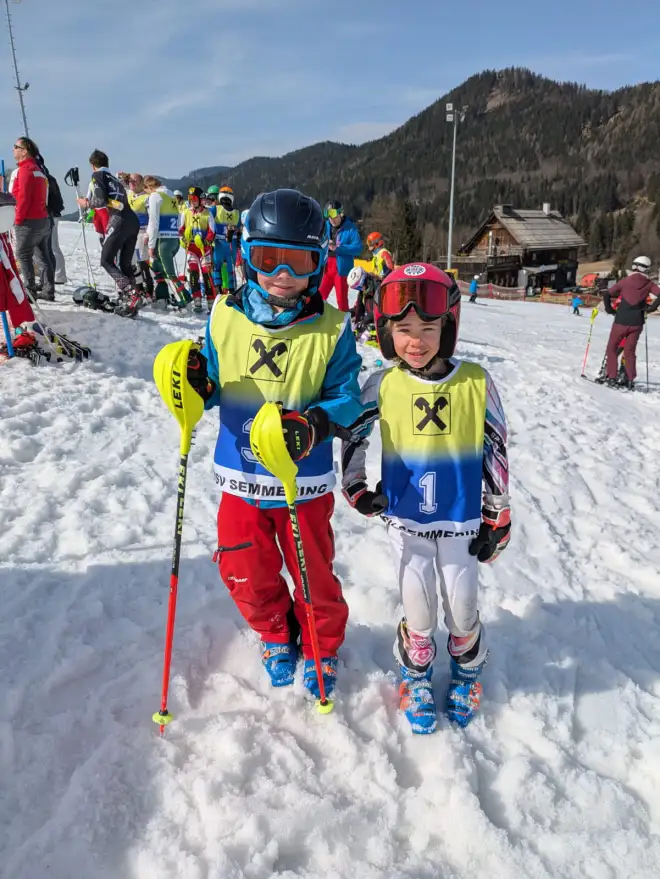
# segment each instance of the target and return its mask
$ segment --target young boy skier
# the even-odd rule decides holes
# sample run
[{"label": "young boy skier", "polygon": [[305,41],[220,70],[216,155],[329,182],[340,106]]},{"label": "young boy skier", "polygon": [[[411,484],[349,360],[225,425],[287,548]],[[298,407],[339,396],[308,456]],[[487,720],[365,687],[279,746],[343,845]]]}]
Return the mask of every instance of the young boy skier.
[{"label": "young boy skier", "polygon": [[[434,634],[437,623],[437,586],[442,594],[452,677],[445,703],[448,718],[465,727],[479,708],[481,689],[478,679],[487,659],[486,635],[477,610],[478,562],[493,561],[509,543],[510,520],[505,420],[499,398],[490,375],[479,365],[454,358],[460,316],[461,294],[452,278],[434,266],[420,263],[397,268],[384,279],[376,295],[375,317],[382,355],[398,364],[372,374],[362,389],[362,401],[366,408],[342,454],[344,496],[363,516],[385,515],[403,607],[393,651],[401,673],[400,704],[415,734],[433,733],[438,726],[431,680],[436,649]],[[367,489],[365,465],[367,438],[375,420],[380,418],[382,442],[382,480],[373,492]]]},{"label": "young boy skier", "polygon": [[[221,406],[221,426],[215,452],[215,475],[222,492],[218,515],[218,556],[220,575],[247,624],[261,637],[262,661],[274,687],[292,685],[300,644],[304,659],[304,686],[318,699],[319,690],[288,511],[281,484],[255,461],[249,442],[250,424],[265,401],[283,402],[282,430],[290,456],[298,462],[298,518],[311,585],[326,695],[332,694],[337,674],[337,651],[343,641],[349,611],[333,569],[334,543],[330,521],[334,509],[332,439],[339,427],[354,423],[362,411],[358,381],[360,365],[349,317],[323,301],[318,291],[327,256],[327,239],[321,207],[313,200],[294,190],[283,189],[258,196],[247,215],[241,245],[248,282],[234,294],[218,297],[208,322],[203,353],[191,353],[187,379],[205,400],[205,408]],[[282,556],[295,584],[293,599],[281,574]]]},{"label": "young boy skier", "polygon": [[213,257],[213,243],[215,236],[215,221],[210,212],[202,203],[203,189],[193,186],[188,189],[188,206],[184,208],[180,216],[181,225],[179,233],[187,253],[187,262],[194,313],[202,312],[202,293],[200,278],[202,278],[206,295],[208,313],[211,312],[216,293],[211,276]]}]

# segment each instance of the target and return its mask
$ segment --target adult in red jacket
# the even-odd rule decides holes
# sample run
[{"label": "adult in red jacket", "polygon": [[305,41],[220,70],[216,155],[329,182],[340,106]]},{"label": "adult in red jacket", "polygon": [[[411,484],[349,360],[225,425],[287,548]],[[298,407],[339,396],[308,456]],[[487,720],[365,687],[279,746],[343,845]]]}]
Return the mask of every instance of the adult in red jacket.
[{"label": "adult in red jacket", "polygon": [[[10,190],[16,200],[16,209],[14,230],[16,245],[15,254],[25,285],[31,296],[51,301],[55,300],[54,275],[55,269],[50,249],[51,224],[47,207],[48,185],[47,177],[37,161],[39,150],[36,144],[29,137],[19,137],[15,142],[13,149],[17,167],[10,184]],[[36,262],[40,274],[43,278],[43,288],[37,295],[34,262]]]},{"label": "adult in red jacket", "polygon": [[[660,305],[660,288],[648,278],[652,261],[646,256],[636,258],[632,265],[632,273],[611,287],[604,295],[604,302],[606,313],[615,315],[606,350],[607,363],[606,372],[608,385],[613,386],[617,385],[617,376],[618,366],[617,353],[621,343],[623,347],[627,380],[625,386],[632,390],[636,376],[636,347],[644,326],[646,314],[656,310]],[[617,308],[614,308],[613,299],[618,300]],[[655,300],[651,301],[653,295]]]}]

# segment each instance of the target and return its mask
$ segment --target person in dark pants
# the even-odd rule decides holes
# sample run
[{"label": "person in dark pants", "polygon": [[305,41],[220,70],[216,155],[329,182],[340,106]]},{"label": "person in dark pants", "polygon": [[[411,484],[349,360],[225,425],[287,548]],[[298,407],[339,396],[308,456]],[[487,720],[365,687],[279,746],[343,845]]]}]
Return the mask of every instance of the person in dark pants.
[{"label": "person in dark pants", "polygon": [[[623,386],[633,390],[636,376],[636,347],[642,332],[647,314],[656,310],[660,305],[660,288],[648,278],[652,261],[647,257],[641,256],[633,262],[631,274],[614,285],[604,295],[604,302],[606,313],[615,315],[606,350],[607,365],[606,372],[608,386],[617,386],[618,353],[619,347],[623,347],[627,380]],[[654,301],[650,301],[651,295],[656,297]]]},{"label": "person in dark pants", "polygon": [[125,294],[131,293],[135,287],[135,277],[132,266],[132,260],[139,232],[139,221],[137,216],[129,206],[127,193],[122,183],[108,169],[109,160],[107,155],[99,150],[94,150],[90,156],[89,161],[92,168],[92,177],[87,198],[76,199],[82,208],[107,208],[109,220],[101,253],[101,266],[115,282],[120,293]]},{"label": "person in dark pants", "polygon": [[[16,200],[15,226],[14,230],[16,245],[15,254],[26,288],[32,297],[51,301],[55,300],[54,281],[54,265],[51,259],[50,243],[51,223],[47,207],[48,191],[48,180],[37,160],[39,150],[36,144],[28,137],[19,137],[14,144],[14,157],[18,166],[10,181],[10,191]],[[43,289],[37,294],[34,261],[43,279]]]}]

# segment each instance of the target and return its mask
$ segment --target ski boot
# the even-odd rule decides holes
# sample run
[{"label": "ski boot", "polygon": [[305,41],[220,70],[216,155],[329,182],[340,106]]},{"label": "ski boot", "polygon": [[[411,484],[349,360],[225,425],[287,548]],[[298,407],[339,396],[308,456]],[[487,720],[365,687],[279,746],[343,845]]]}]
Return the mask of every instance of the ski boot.
[{"label": "ski boot", "polygon": [[619,385],[622,389],[630,391],[635,391],[635,384],[634,380],[631,380],[626,377],[620,380]]},{"label": "ski boot", "polygon": [[291,643],[285,644],[270,642],[262,642],[262,662],[268,673],[273,687],[281,687],[293,684],[298,654],[297,645]]},{"label": "ski boot", "polygon": [[192,311],[196,314],[201,314],[203,309],[201,297],[194,297],[193,300]]},{"label": "ski boot", "polygon": [[450,720],[462,727],[466,727],[480,708],[480,703],[482,692],[482,686],[478,679],[487,661],[487,655],[479,665],[469,668],[461,665],[452,657],[450,663],[451,679],[446,699],[446,713]]},{"label": "ski boot", "polygon": [[412,732],[416,734],[430,734],[435,732],[437,728],[437,717],[436,706],[431,681],[433,669],[431,665],[426,671],[416,672],[400,664],[399,668],[402,679],[399,690],[400,706],[412,728]]},{"label": "ski boot", "polygon": [[[334,690],[336,685],[337,671],[337,657],[326,657],[321,659],[321,666],[326,697],[330,697]],[[320,691],[315,663],[313,659],[306,659],[304,666],[304,676],[303,681],[306,688],[316,699],[320,699]]]},{"label": "ski boot", "polygon": [[119,304],[115,307],[114,312],[117,316],[135,318],[140,308],[144,305],[144,301],[143,297],[139,291],[135,290],[131,292],[129,290],[121,295]]}]

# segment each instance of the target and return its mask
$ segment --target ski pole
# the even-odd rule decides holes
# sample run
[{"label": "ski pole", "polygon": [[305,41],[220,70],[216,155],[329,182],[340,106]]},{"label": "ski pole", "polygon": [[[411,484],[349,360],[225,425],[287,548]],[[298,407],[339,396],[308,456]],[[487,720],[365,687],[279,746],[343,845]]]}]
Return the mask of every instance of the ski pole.
[{"label": "ski pole", "polygon": [[178,584],[188,457],[191,445],[193,431],[204,410],[203,400],[187,381],[187,367],[190,351],[200,349],[192,340],[183,340],[165,345],[154,360],[154,379],[163,400],[181,427],[179,473],[171,571],[169,585],[169,594],[160,710],[152,714],[152,719],[160,728],[160,735],[163,735],[165,726],[173,720],[167,706],[174,632]]},{"label": "ski pole", "polygon": [[[86,239],[86,219],[83,215],[82,211],[82,207],[78,205],[81,228],[82,239],[85,252],[88,274],[89,288],[96,289],[96,283],[93,272]],[[78,198],[83,198],[79,189],[79,180],[80,182],[79,169],[73,166],[65,175],[64,179],[66,184],[74,188]]]},{"label": "ski pole", "polygon": [[646,315],[644,321],[645,345],[646,371],[646,382],[647,392],[648,394],[650,389],[649,384],[649,374],[648,351],[648,342],[647,319]]},{"label": "ski pole", "polygon": [[281,404],[266,402],[262,406],[253,421],[250,431],[250,444],[252,452],[262,466],[282,482],[289,513],[299,569],[314,662],[318,680],[320,697],[316,704],[319,713],[326,714],[331,712],[334,706],[332,701],[326,697],[314,611],[299,521],[295,504],[297,493],[296,477],[298,468],[289,455],[284,438],[281,419]]},{"label": "ski pole", "polygon": [[585,372],[589,350],[592,336],[594,322],[598,314],[598,308],[593,308],[590,321],[590,326],[587,343],[583,362],[582,366],[581,377],[585,377]]}]

